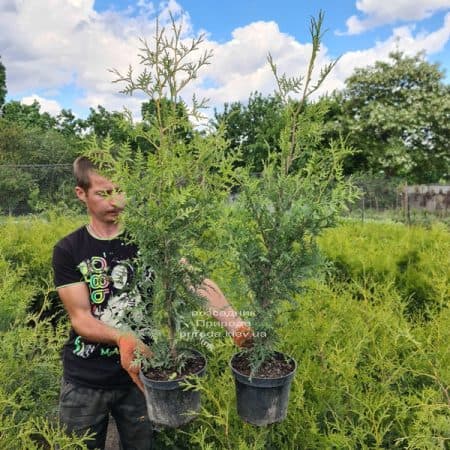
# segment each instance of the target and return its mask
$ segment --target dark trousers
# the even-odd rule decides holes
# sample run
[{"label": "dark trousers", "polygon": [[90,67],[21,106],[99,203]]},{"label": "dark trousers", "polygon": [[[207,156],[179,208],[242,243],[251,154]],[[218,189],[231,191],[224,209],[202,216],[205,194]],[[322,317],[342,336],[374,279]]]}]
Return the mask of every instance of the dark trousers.
[{"label": "dark trousers", "polygon": [[152,448],[152,427],[147,415],[146,405],[144,396],[138,388],[134,385],[127,389],[95,389],[79,386],[63,380],[60,397],[60,409],[59,414],[61,423],[67,427],[68,432],[74,432],[81,435],[87,431],[95,433],[94,439],[87,443],[89,449],[104,449],[108,423],[108,419],[110,414],[114,417],[119,434],[123,450],[148,450]]}]

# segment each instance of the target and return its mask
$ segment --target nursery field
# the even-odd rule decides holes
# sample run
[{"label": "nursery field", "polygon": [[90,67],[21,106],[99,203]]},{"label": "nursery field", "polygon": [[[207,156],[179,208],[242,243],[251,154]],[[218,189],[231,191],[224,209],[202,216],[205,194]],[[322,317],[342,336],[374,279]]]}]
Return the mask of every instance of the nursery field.
[{"label": "nursery field", "polygon": [[[228,361],[235,351],[231,339],[219,331],[201,311],[194,318],[212,338],[201,347],[208,360],[207,374],[198,385],[202,395],[202,411],[194,422],[178,430],[158,430],[156,440],[161,449],[385,449],[450,449],[450,233],[447,226],[440,224],[423,227],[384,222],[360,222],[345,220],[336,228],[327,230],[318,238],[323,257],[322,268],[314,279],[300,284],[296,298],[283,306],[278,325],[281,350],[295,358],[298,365],[292,388],[287,419],[282,423],[265,427],[255,427],[242,422],[235,411],[235,393]],[[67,334],[68,324],[53,288],[50,262],[52,249],[57,240],[84,222],[84,217],[51,215],[24,220],[5,219],[0,228],[0,450],[54,449],[57,443],[61,449],[84,449],[83,439],[65,436],[56,421],[61,369],[59,354]],[[237,310],[247,291],[234,264],[235,257],[213,248],[205,250],[203,257],[211,269],[210,275],[221,287]]]}]

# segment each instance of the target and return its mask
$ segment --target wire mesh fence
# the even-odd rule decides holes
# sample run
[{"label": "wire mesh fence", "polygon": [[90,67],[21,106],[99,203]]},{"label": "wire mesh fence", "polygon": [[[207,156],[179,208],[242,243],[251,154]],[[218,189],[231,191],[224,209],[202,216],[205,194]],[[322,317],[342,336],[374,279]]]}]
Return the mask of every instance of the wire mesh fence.
[{"label": "wire mesh fence", "polygon": [[42,211],[43,209],[60,205],[74,206],[78,203],[74,201],[74,182],[71,164],[6,164],[0,166],[0,213],[4,215],[23,215]]},{"label": "wire mesh fence", "polygon": [[[69,209],[82,212],[82,208],[74,193],[75,181],[73,177],[71,164],[8,164],[0,166],[0,215],[24,215],[43,211],[49,208]],[[354,177],[353,182],[360,190],[361,195],[358,200],[349,206],[349,214],[362,220],[390,215],[406,222],[412,222],[416,219],[425,216],[450,217],[450,186],[431,185],[427,186],[407,186],[401,179],[380,177],[363,175],[359,177]]]},{"label": "wire mesh fence", "polygon": [[372,178],[364,177],[364,179],[357,179],[353,181],[360,190],[360,198],[349,207],[350,214],[354,217],[358,217],[362,220],[369,218],[389,217],[409,223],[413,223],[429,218],[450,218],[450,186],[442,185],[407,185],[403,180],[396,178]]}]

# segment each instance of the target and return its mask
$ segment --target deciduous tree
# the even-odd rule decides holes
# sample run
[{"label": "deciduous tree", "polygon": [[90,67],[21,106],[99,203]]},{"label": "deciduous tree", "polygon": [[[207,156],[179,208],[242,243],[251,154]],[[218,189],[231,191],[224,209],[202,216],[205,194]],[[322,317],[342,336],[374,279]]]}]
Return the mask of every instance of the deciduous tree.
[{"label": "deciduous tree", "polygon": [[444,81],[444,74],[437,64],[432,64],[426,61],[421,53],[414,56],[408,56],[401,52],[397,51],[390,54],[390,61],[378,61],[372,66],[357,69],[351,77],[347,79],[345,89],[334,97],[339,113],[333,119],[337,119],[337,126],[333,129],[348,136],[349,143],[360,152],[348,161],[347,167],[349,171],[370,171],[391,176],[400,176],[411,182],[424,183],[450,179],[450,154],[448,150],[450,131],[448,126],[450,115],[450,88]]},{"label": "deciduous tree", "polygon": [[26,128],[36,128],[42,130],[49,130],[55,127],[57,122],[55,118],[46,112],[41,112],[41,106],[36,99],[31,105],[24,104],[18,101],[10,101],[3,106],[2,116],[7,121],[22,125]]},{"label": "deciduous tree", "polygon": [[252,167],[255,172],[261,172],[263,167],[263,162],[267,157],[270,152],[279,150],[279,142],[280,132],[284,124],[281,101],[277,96],[273,95],[263,96],[261,93],[255,92],[251,94],[246,105],[239,102],[225,103],[223,112],[219,112],[215,111],[215,118],[214,123],[216,127],[223,122],[225,123],[226,137],[232,150],[240,149],[242,153],[243,163]]},{"label": "deciduous tree", "polygon": [[108,136],[117,144],[127,141],[129,137],[128,133],[125,132],[121,126],[124,121],[124,114],[116,111],[111,112],[101,105],[98,105],[96,109],[92,107],[90,109],[90,113],[85,122],[85,128],[102,140]]},{"label": "deciduous tree", "polygon": [[64,135],[68,137],[81,136],[83,132],[87,127],[86,121],[82,119],[76,117],[70,109],[62,109],[56,118],[57,122],[56,129]]},{"label": "deciduous tree", "polygon": [[3,178],[0,189],[2,193],[0,201],[0,209],[12,212],[28,212],[26,200],[32,192],[35,200],[42,205],[47,204],[54,204],[60,200],[69,201],[73,198],[72,188],[73,182],[71,172],[71,165],[78,149],[75,138],[66,136],[54,129],[44,130],[34,127],[27,127],[19,122],[14,122],[1,117],[0,122],[0,178]]}]

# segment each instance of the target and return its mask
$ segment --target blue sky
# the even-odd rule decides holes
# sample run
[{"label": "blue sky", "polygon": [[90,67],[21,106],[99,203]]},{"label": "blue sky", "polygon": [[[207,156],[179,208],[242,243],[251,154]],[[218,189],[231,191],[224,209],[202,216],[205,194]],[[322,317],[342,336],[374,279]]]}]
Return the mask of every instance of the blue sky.
[{"label": "blue sky", "polygon": [[281,69],[289,75],[303,74],[310,50],[309,20],[321,10],[325,12],[325,34],[319,60],[319,66],[341,55],[340,60],[319,94],[342,88],[346,79],[356,68],[371,65],[378,60],[386,60],[390,51],[399,49],[411,55],[423,50],[429,62],[440,62],[450,81],[450,0],[392,0],[386,3],[375,0],[230,0],[224,1],[170,0],[162,3],[143,0],[0,0],[0,55],[7,71],[8,98],[29,103],[37,98],[43,109],[57,115],[61,108],[69,108],[83,118],[91,108],[100,104],[111,110],[121,110],[125,107],[137,112],[142,98],[126,97],[119,93],[109,69],[125,70],[129,63],[138,69],[138,37],[152,38],[156,15],[164,24],[170,11],[183,21],[187,38],[203,31],[206,35],[204,46],[214,52],[212,63],[201,73],[198,81],[185,91],[186,100],[194,93],[210,98],[210,108],[221,108],[224,102],[246,101],[252,91],[271,93],[275,86],[266,58],[269,51]]}]

